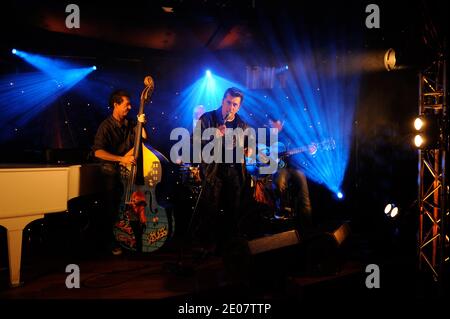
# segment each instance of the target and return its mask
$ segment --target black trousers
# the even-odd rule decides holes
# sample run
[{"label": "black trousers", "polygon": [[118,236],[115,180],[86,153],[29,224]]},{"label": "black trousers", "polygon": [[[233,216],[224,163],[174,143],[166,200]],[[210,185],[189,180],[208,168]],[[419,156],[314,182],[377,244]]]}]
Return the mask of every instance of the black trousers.
[{"label": "black trousers", "polygon": [[244,182],[241,175],[240,167],[232,166],[228,166],[219,168],[216,178],[210,183],[205,183],[201,200],[199,216],[197,220],[196,237],[202,244],[216,244],[219,250],[230,240],[239,234],[239,221],[242,215],[241,209],[244,198]]},{"label": "black trousers", "polygon": [[[276,188],[277,196],[280,200],[280,206],[291,205],[295,212],[296,220],[299,230],[303,231],[307,231],[311,230],[312,224],[312,211],[311,204],[306,176],[304,174],[301,170],[292,168],[282,168],[277,171],[274,181]],[[292,186],[292,190],[288,188]]]},{"label": "black trousers", "polygon": [[96,218],[96,228],[98,229],[100,237],[100,245],[105,248],[110,249],[116,243],[114,235],[114,224],[118,221],[120,205],[123,198],[124,189],[119,170],[114,164],[102,164],[101,169],[104,185],[103,201],[104,205],[103,211]]}]

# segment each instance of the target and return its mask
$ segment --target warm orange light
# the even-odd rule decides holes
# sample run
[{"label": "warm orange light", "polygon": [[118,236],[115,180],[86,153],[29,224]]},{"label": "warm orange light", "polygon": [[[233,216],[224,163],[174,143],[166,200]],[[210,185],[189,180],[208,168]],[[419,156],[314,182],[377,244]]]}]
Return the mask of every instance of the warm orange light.
[{"label": "warm orange light", "polygon": [[417,134],[414,138],[414,143],[416,147],[420,147],[424,144],[424,140],[422,136],[418,134],[418,136]]},{"label": "warm orange light", "polygon": [[384,63],[386,70],[390,71],[394,69],[396,66],[396,54],[394,49],[391,48],[387,50],[384,56]]},{"label": "warm orange light", "polygon": [[421,118],[420,118],[419,117],[415,119],[414,124],[415,129],[418,131],[422,129],[425,123],[424,122]]}]

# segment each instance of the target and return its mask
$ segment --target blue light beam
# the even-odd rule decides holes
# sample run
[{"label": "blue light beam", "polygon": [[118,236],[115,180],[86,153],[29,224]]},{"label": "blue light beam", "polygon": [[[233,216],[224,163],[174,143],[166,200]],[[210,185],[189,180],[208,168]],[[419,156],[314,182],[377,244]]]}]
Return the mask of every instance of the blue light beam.
[{"label": "blue light beam", "polygon": [[0,120],[1,127],[7,125],[15,127],[21,127],[70,89],[90,73],[94,70],[90,67],[86,68],[80,68],[65,70],[54,71],[52,77],[48,73],[36,72],[26,73],[3,76],[0,80],[0,105],[5,106],[3,114]]}]

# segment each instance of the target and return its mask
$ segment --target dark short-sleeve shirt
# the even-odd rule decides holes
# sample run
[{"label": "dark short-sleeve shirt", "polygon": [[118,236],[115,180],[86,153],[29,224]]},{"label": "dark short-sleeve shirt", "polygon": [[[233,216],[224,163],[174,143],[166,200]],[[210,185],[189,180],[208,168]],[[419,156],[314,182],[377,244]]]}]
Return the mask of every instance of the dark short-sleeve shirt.
[{"label": "dark short-sleeve shirt", "polygon": [[128,152],[132,148],[134,144],[136,122],[126,119],[121,126],[118,121],[111,115],[103,121],[100,125],[98,129],[94,140],[94,144],[92,148],[93,152],[101,149],[106,151],[112,154],[122,156]]}]

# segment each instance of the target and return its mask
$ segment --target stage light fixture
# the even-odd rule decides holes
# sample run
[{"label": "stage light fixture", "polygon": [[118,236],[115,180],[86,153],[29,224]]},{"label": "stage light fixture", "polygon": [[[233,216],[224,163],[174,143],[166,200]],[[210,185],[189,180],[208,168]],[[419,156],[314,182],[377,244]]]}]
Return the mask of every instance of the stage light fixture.
[{"label": "stage light fixture", "polygon": [[210,70],[206,70],[205,74],[206,72],[206,76],[211,77],[212,75],[211,71]]},{"label": "stage light fixture", "polygon": [[398,214],[399,213],[399,209],[395,204],[391,203],[390,203],[386,205],[384,211],[385,215],[391,218],[395,218]]},{"label": "stage light fixture", "polygon": [[390,215],[391,218],[394,218],[398,215],[399,209],[398,207],[394,207],[391,212]]},{"label": "stage light fixture", "polygon": [[414,122],[414,126],[417,131],[420,131],[424,125],[424,120],[423,122],[422,118],[418,117],[419,118],[416,118]]},{"label": "stage light fixture", "polygon": [[11,51],[12,53],[12,54],[16,55],[17,51],[14,47]]},{"label": "stage light fixture", "polygon": [[387,204],[384,210],[384,212],[386,215],[389,214],[392,209],[392,204]]},{"label": "stage light fixture", "polygon": [[92,67],[93,70],[97,70],[97,68],[95,65],[93,66]]},{"label": "stage light fixture", "polygon": [[419,134],[417,134],[414,138],[414,145],[418,148],[420,148],[425,144],[424,141],[423,137]]},{"label": "stage light fixture", "polygon": [[440,116],[433,113],[428,114],[423,114],[417,117],[414,121],[414,127],[416,131],[416,135],[414,137],[414,144],[417,148],[424,149],[434,149],[439,148],[440,144]]},{"label": "stage light fixture", "polygon": [[392,48],[391,48],[387,50],[384,56],[384,64],[387,71],[390,71],[395,69],[397,64],[396,53],[394,49]]},{"label": "stage light fixture", "polygon": [[384,54],[384,65],[387,71],[406,69],[413,69],[420,70],[432,64],[441,54],[429,48],[424,46],[419,47],[411,48],[395,48],[397,49],[389,48]]},{"label": "stage light fixture", "polygon": [[339,191],[339,192],[336,193],[336,195],[338,199],[342,199],[343,197],[343,193]]}]

